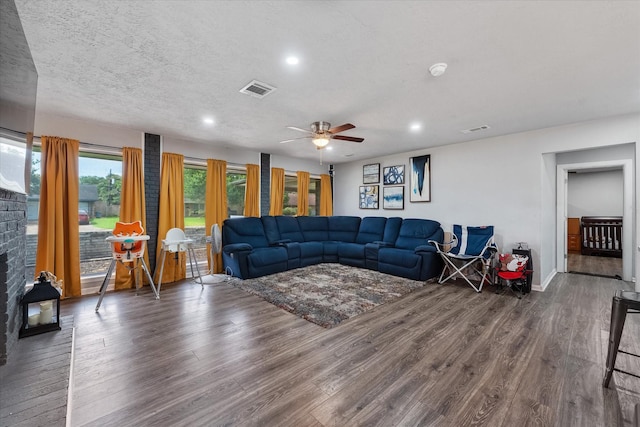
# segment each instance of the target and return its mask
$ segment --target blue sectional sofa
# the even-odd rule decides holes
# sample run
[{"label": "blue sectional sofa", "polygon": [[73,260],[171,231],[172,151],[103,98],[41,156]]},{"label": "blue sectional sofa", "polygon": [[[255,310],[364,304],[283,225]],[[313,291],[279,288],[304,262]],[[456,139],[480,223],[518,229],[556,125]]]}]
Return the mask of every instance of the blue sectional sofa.
[{"label": "blue sectional sofa", "polygon": [[339,263],[378,271],[415,280],[427,280],[442,272],[442,263],[434,245],[430,244],[429,240],[443,242],[444,234],[439,222],[425,219],[411,219],[376,217],[334,216],[299,217],[281,216],[264,216],[260,218],[250,217],[225,219],[222,229],[222,253],[225,270],[242,279],[252,278],[320,263]]}]

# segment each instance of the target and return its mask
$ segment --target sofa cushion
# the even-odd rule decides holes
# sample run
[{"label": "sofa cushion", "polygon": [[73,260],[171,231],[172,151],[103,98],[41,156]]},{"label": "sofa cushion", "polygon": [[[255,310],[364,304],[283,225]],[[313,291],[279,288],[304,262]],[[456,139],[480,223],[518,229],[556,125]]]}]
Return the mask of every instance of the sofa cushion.
[{"label": "sofa cushion", "polygon": [[423,245],[429,245],[428,240],[442,241],[443,237],[443,232],[438,222],[424,219],[404,219],[400,228],[398,237],[395,243],[396,248],[413,250],[417,247]]},{"label": "sofa cushion", "polygon": [[360,217],[348,216],[332,216],[328,217],[327,216],[329,228],[329,239],[334,241],[349,242],[355,242],[361,220]]},{"label": "sofa cushion", "polygon": [[427,278],[423,276],[423,257],[414,253],[410,250],[391,248],[380,248],[379,252],[378,271],[389,274],[414,280],[424,280]]},{"label": "sofa cushion", "polygon": [[324,248],[323,242],[317,241],[312,241],[310,242],[304,242],[300,243],[300,262],[301,266],[311,265],[323,262]]},{"label": "sofa cushion", "polygon": [[247,217],[243,218],[237,218],[225,220],[222,228],[223,246],[234,243],[248,243],[254,248],[268,247],[269,245],[261,219],[254,217]]},{"label": "sofa cushion", "polygon": [[387,218],[383,217],[366,217],[361,219],[360,225],[356,239],[356,243],[363,244],[370,243],[376,241],[380,241],[383,239],[385,226]]},{"label": "sofa cushion", "polygon": [[286,271],[288,267],[287,252],[284,247],[270,247],[266,248],[260,248],[256,249],[247,256],[248,270],[248,277],[257,277],[265,275],[272,274],[283,271]]},{"label": "sofa cushion", "polygon": [[305,242],[320,242],[329,240],[329,230],[327,217],[316,217],[303,216],[296,217]]},{"label": "sofa cushion", "polygon": [[289,216],[274,216],[275,220],[279,233],[280,239],[287,239],[293,242],[304,242],[305,240],[299,226],[298,222],[298,218]]},{"label": "sofa cushion", "polygon": [[399,217],[391,217],[387,219],[385,224],[383,237],[382,241],[388,244],[395,244],[399,234],[403,219]]},{"label": "sofa cushion", "polygon": [[275,245],[282,241],[276,222],[275,217],[273,216],[262,216],[261,218],[265,232],[266,237],[270,245]]},{"label": "sofa cushion", "polygon": [[344,265],[348,265],[357,267],[362,268],[367,268],[365,256],[365,245],[354,243],[341,243],[338,249],[339,255],[339,262]]}]

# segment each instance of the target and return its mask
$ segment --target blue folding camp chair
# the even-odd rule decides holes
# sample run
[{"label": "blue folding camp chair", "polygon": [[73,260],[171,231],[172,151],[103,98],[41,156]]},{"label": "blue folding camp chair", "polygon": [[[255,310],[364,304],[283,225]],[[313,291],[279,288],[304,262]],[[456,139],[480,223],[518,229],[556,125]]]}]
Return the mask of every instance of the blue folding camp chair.
[{"label": "blue folding camp chair", "polygon": [[[492,265],[498,249],[494,241],[494,226],[486,226],[474,227],[453,225],[452,241],[441,243],[431,241],[436,247],[444,262],[444,268],[437,282],[442,283],[458,276],[462,278],[477,292],[481,292],[484,282],[492,284],[492,276],[493,272]],[[469,278],[477,274],[480,278],[479,284],[474,284]]]}]

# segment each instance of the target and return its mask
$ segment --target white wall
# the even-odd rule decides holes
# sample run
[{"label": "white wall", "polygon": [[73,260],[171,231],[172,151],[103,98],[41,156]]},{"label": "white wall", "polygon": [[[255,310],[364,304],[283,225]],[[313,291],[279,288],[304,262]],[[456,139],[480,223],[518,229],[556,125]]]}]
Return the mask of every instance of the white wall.
[{"label": "white wall", "polygon": [[578,218],[584,216],[623,216],[623,174],[621,169],[612,171],[570,173],[568,177],[568,193],[567,197],[568,205],[568,217]]},{"label": "white wall", "polygon": [[284,168],[285,172],[308,171],[312,175],[328,174],[328,164],[325,163],[321,165],[319,160],[310,160],[288,157],[279,156],[273,155],[271,158],[271,167]]},{"label": "white wall", "polygon": [[[501,248],[508,250],[518,241],[527,241],[532,250],[537,267],[534,276],[534,286],[548,283],[555,271],[555,198],[556,152],[560,162],[566,161],[566,156],[574,156],[568,163],[582,161],[575,156],[596,157],[619,156],[632,159],[634,166],[634,196],[640,186],[640,174],[635,173],[635,166],[640,158],[640,114],[631,114],[569,125],[432,148],[361,161],[335,165],[334,202],[334,214],[366,216],[373,215],[428,218],[440,221],[446,230],[455,222],[471,225],[492,224],[496,227],[496,239]],[[405,192],[405,210],[359,210],[358,205],[358,188],[362,183],[362,166],[369,163],[380,163],[381,167],[403,164],[408,168],[410,156],[431,154],[432,201],[427,203],[410,203]],[[75,138],[85,142],[118,147],[129,146],[142,147],[143,132],[72,120],[68,118],[36,114],[35,135],[51,135]],[[163,138],[164,149],[197,158],[219,158],[234,163],[259,163],[259,154],[211,145]],[[320,165],[319,162],[279,156],[272,156],[272,167],[283,167],[286,171],[307,170],[313,174],[326,173],[328,165]],[[633,273],[635,277],[640,257],[637,247],[640,240],[637,224],[640,218],[634,198],[633,247],[635,251]],[[631,144],[624,148],[615,147],[623,144]]]},{"label": "white wall", "polygon": [[[555,235],[555,157],[554,153],[630,143],[637,145],[640,140],[640,115],[634,114],[551,128],[445,146],[433,147],[428,149],[344,164],[335,165],[334,204],[334,215],[373,215],[427,218],[440,221],[446,231],[454,223],[473,225],[493,224],[496,228],[496,239],[501,248],[508,250],[518,241],[527,241],[532,250],[535,264],[539,266],[534,273],[534,285],[546,284],[554,273]],[[428,203],[409,203],[406,192],[404,211],[358,210],[358,188],[362,183],[362,166],[369,163],[381,163],[381,167],[402,164],[408,165],[410,157],[430,153],[432,165],[432,201]],[[634,230],[636,242],[639,238]]]},{"label": "white wall", "polygon": [[88,122],[76,120],[61,116],[38,114],[36,108],[36,114],[34,130],[34,135],[41,136],[55,136],[67,138],[76,139],[83,142],[119,148],[125,147],[133,147],[142,148],[144,135],[143,131],[124,128],[119,128],[105,125],[94,122]]}]

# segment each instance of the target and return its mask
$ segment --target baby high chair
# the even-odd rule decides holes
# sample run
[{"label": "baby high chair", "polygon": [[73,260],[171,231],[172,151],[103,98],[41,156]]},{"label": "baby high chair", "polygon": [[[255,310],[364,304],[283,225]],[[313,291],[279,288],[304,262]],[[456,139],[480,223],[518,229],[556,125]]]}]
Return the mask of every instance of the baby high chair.
[{"label": "baby high chair", "polygon": [[[111,246],[112,250],[112,259],[106,275],[99,292],[100,296],[95,309],[96,313],[98,311],[112,275],[114,269],[117,262],[123,263],[124,265],[131,264],[131,267],[127,266],[130,271],[140,266],[145,273],[156,299],[159,299],[159,294],[154,284],[148,268],[144,259],[144,254],[147,240],[149,240],[149,235],[143,235],[144,230],[140,221],[136,221],[131,223],[117,222],[113,231],[113,236],[110,236],[105,239]],[[139,288],[138,274],[134,274],[137,292]]]}]

